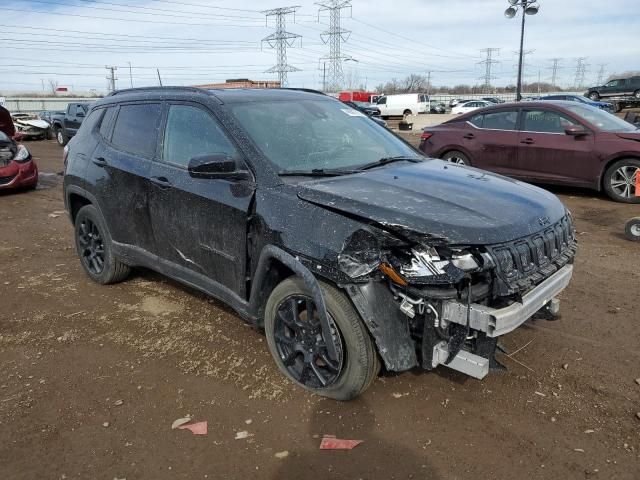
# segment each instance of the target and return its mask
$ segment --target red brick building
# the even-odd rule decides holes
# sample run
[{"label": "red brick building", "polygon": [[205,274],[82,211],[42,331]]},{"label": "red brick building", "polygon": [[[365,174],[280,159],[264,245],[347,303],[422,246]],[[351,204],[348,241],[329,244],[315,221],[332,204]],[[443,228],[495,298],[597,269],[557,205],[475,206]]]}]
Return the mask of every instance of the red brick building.
[{"label": "red brick building", "polygon": [[280,88],[280,82],[276,80],[261,80],[239,79],[229,79],[222,83],[218,83],[195,85],[197,87],[207,89],[217,89],[240,88]]}]

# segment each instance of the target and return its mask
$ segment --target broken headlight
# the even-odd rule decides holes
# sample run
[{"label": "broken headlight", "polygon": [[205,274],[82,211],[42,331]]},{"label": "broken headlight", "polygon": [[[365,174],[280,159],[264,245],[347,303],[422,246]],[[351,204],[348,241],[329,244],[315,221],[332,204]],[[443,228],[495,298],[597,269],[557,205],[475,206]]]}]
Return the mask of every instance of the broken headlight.
[{"label": "broken headlight", "polygon": [[447,252],[446,256],[438,252],[434,247],[416,247],[411,249],[409,254],[400,254],[392,261],[394,270],[400,277],[408,283],[419,284],[455,284],[462,280],[467,272],[478,270],[479,266],[475,258],[470,252],[460,251]]},{"label": "broken headlight", "polygon": [[20,163],[24,163],[30,159],[30,154],[26,147],[22,145],[18,145],[18,149],[13,159],[15,161]]}]

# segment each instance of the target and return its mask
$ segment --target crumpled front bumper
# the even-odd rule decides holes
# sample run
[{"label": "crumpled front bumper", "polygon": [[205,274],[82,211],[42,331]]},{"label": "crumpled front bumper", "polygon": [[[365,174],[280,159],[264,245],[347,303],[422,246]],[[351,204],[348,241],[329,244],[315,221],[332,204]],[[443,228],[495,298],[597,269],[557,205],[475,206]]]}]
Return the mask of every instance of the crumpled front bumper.
[{"label": "crumpled front bumper", "polygon": [[[524,295],[521,302],[515,302],[506,307],[498,309],[478,304],[471,304],[469,321],[471,329],[484,332],[489,337],[497,337],[513,331],[540,310],[551,302],[570,282],[574,266],[570,264],[563,267],[554,274]],[[443,305],[442,318],[447,321],[463,325],[467,325],[467,305],[456,301],[445,301]]]},{"label": "crumpled front bumper", "polygon": [[13,160],[8,166],[0,168],[0,190],[8,189],[12,189],[24,187],[31,187],[37,184],[38,180],[38,170],[35,161],[31,160],[22,164]]}]

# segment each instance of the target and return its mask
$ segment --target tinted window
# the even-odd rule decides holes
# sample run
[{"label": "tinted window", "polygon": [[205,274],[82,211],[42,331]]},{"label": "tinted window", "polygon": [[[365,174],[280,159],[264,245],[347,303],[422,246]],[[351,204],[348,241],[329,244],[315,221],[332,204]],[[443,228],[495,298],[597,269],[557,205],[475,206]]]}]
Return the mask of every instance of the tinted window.
[{"label": "tinted window", "polygon": [[84,120],[79,131],[79,134],[87,134],[91,132],[96,127],[102,116],[104,109],[98,109],[90,112],[90,113]]},{"label": "tinted window", "polygon": [[187,168],[190,159],[196,156],[215,154],[224,154],[231,158],[238,158],[236,149],[219,126],[216,120],[208,113],[200,108],[184,105],[172,105],[169,110],[165,133],[163,153],[163,161]]},{"label": "tinted window", "polygon": [[114,107],[110,107],[106,109],[106,111],[102,119],[99,130],[100,134],[104,139],[108,141],[110,140],[111,126],[112,121],[116,108]]},{"label": "tinted window", "polygon": [[482,128],[501,130],[516,130],[517,115],[517,111],[500,111],[502,112],[488,113],[483,115],[482,124]]},{"label": "tinted window", "polygon": [[605,85],[608,87],[614,87],[619,85],[619,80],[612,80]]},{"label": "tinted window", "polygon": [[483,115],[475,115],[471,117],[472,118],[468,121],[477,127],[481,128],[482,127],[483,119]]},{"label": "tinted window", "polygon": [[635,126],[610,113],[604,111],[598,108],[585,105],[575,104],[575,105],[566,106],[568,110],[584,119],[588,122],[604,131],[617,132],[636,132],[638,131]]},{"label": "tinted window", "polygon": [[569,126],[577,124],[575,122],[555,112],[542,110],[534,110],[525,112],[524,118],[523,131],[550,133],[564,133],[564,129]]},{"label": "tinted window", "polygon": [[136,155],[151,158],[156,150],[157,137],[160,124],[162,107],[161,104],[140,104],[136,105],[124,105],[120,107],[113,132],[112,139],[112,143],[120,149]]},{"label": "tinted window", "polygon": [[387,100],[387,98],[386,97],[382,97],[378,99],[377,104],[381,104],[380,105],[386,104]]}]

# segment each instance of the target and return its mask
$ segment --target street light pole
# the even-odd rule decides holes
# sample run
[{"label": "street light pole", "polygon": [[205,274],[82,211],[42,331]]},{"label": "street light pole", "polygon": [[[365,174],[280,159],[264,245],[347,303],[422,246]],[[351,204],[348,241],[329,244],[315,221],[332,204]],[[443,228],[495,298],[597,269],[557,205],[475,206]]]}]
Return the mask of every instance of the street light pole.
[{"label": "street light pole", "polygon": [[519,59],[516,92],[516,101],[522,101],[522,78],[523,58],[525,23],[526,15],[534,15],[538,13],[539,9],[539,5],[537,5],[537,0],[508,0],[511,6],[504,13],[507,18],[515,18],[519,7],[522,11],[521,31],[520,40]]}]

